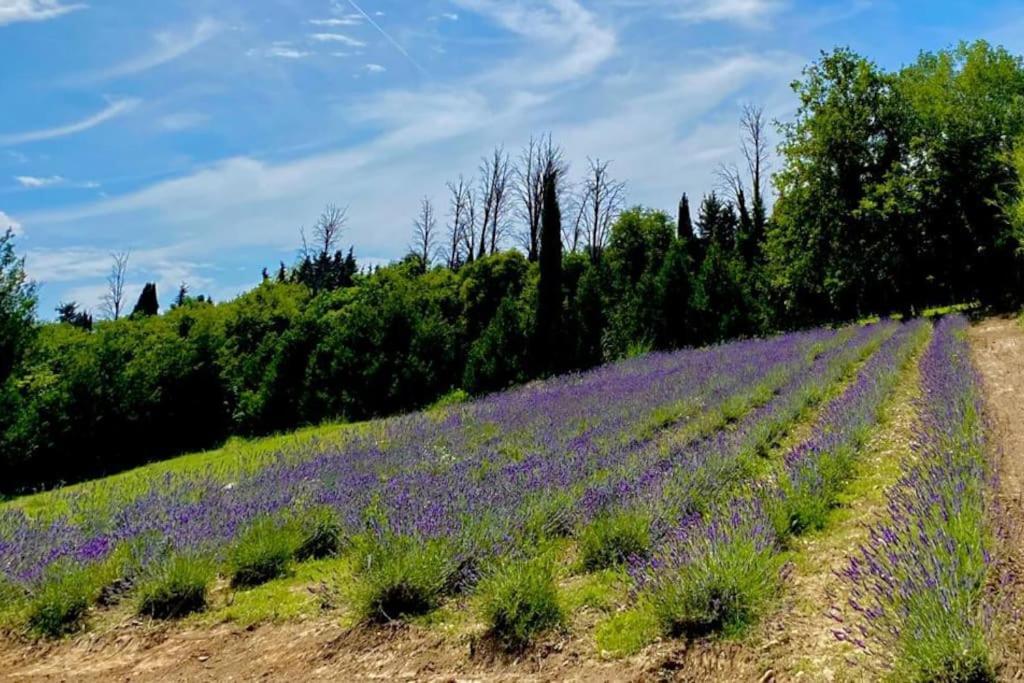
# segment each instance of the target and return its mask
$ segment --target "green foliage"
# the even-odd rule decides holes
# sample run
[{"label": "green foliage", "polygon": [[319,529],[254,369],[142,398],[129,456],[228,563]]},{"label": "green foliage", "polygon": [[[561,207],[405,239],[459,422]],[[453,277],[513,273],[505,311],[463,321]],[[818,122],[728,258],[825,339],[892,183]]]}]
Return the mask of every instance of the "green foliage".
[{"label": "green foliage", "polygon": [[598,625],[595,635],[596,642],[601,653],[615,657],[626,657],[637,653],[661,635],[661,624],[650,602],[642,601],[630,609],[618,612]]},{"label": "green foliage", "polygon": [[335,556],[342,550],[345,544],[345,539],[342,525],[337,513],[329,507],[315,507],[301,512],[296,522],[301,534],[300,542],[295,552],[296,559],[300,561],[311,559],[320,559]]},{"label": "green foliage", "polygon": [[357,612],[366,621],[389,621],[427,613],[438,607],[455,571],[452,549],[443,541],[424,541],[403,537],[388,537],[379,539],[362,538],[357,541],[354,550],[357,561],[357,577],[353,597]]},{"label": "green foliage", "polygon": [[52,637],[58,637],[76,631],[82,627],[89,607],[97,591],[95,578],[88,569],[78,569],[63,565],[51,570],[38,587],[32,593],[28,602],[27,619],[29,628],[37,634]]},{"label": "green foliage", "polygon": [[229,554],[229,568],[232,586],[236,588],[250,588],[286,575],[302,539],[301,533],[295,524],[283,524],[273,519],[265,518],[256,521],[242,534],[232,547]]},{"label": "green foliage", "polygon": [[530,560],[508,561],[482,582],[479,592],[482,597],[482,611],[491,635],[507,650],[518,651],[528,646],[537,635],[558,626],[564,620],[551,560],[545,557]]},{"label": "green foliage", "polygon": [[759,548],[756,540],[740,535],[716,548],[715,553],[702,553],[680,569],[678,574],[663,581],[645,595],[664,632],[673,635],[700,635],[714,632],[729,635],[738,633],[755,621],[761,610],[777,592],[780,582],[780,559],[771,549]]},{"label": "green foliage", "polygon": [[139,614],[159,619],[177,619],[205,609],[207,602],[207,592],[209,584],[215,576],[215,565],[207,558],[185,555],[177,555],[158,564],[152,573],[142,578],[138,588],[137,601],[137,610]]},{"label": "green foliage", "polygon": [[528,348],[528,328],[525,315],[514,298],[506,298],[500,304],[494,317],[470,348],[464,375],[464,385],[471,393],[483,393],[503,389],[524,379]]},{"label": "green foliage", "polygon": [[630,509],[611,512],[600,516],[584,528],[579,535],[578,540],[582,566],[587,571],[595,571],[623,564],[633,557],[644,558],[649,554],[651,547],[650,529],[651,521],[649,515],[639,511]]},{"label": "green foliage", "polygon": [[36,305],[36,285],[28,279],[24,269],[24,260],[16,256],[14,249],[14,232],[4,225],[0,234],[0,386],[6,381],[25,353],[31,341],[35,328],[34,318]]}]

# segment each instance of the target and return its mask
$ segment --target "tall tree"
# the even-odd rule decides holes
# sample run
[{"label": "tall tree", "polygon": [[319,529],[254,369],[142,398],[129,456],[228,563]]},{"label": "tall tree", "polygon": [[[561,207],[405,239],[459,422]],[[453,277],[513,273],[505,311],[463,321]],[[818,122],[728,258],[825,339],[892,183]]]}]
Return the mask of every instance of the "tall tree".
[{"label": "tall tree", "polygon": [[[475,226],[469,223],[472,190],[466,183],[464,178],[460,175],[457,182],[448,182],[447,187],[449,191],[449,213],[450,219],[447,229],[446,258],[448,268],[455,271],[464,261],[463,250],[466,238],[466,233],[475,230]],[[473,248],[472,243],[473,237],[470,233],[469,238],[470,243],[468,250],[471,258]]]},{"label": "tall tree", "polygon": [[561,334],[563,326],[562,293],[562,256],[563,252],[561,214],[558,196],[558,186],[560,171],[553,165],[548,165],[544,173],[544,184],[539,262],[539,275],[537,294],[536,342],[538,367],[547,372],[559,371],[563,359],[561,351],[562,345]]},{"label": "tall tree", "polygon": [[482,257],[488,253],[492,254],[496,253],[503,238],[507,226],[511,195],[511,184],[513,176],[510,159],[503,147],[497,146],[489,157],[483,158],[480,169],[480,194],[482,217],[480,240],[478,246],[477,256]]},{"label": "tall tree", "polygon": [[530,261],[536,261],[539,256],[545,174],[551,168],[564,169],[562,150],[554,144],[551,134],[537,138],[531,137],[529,142],[522,152],[514,170],[515,178],[515,190],[518,200],[518,215],[524,226],[524,230],[520,237],[520,241]]},{"label": "tall tree", "polygon": [[146,283],[132,312],[132,317],[149,317],[157,315],[159,311],[159,306],[157,294],[157,288],[155,283]]},{"label": "tall tree", "polygon": [[429,269],[435,244],[436,234],[436,222],[435,213],[432,201],[425,196],[421,201],[420,212],[414,223],[413,242],[410,246],[410,251],[415,254],[421,265],[423,273]]},{"label": "tall tree", "polygon": [[625,183],[615,180],[609,170],[610,162],[599,159],[589,159],[588,174],[584,181],[580,203],[581,207],[581,219],[585,227],[587,246],[593,261],[598,260],[603,249],[606,245],[611,232],[611,228],[621,211],[624,201]]},{"label": "tall tree", "polygon": [[129,256],[129,252],[117,252],[111,254],[112,262],[111,269],[107,279],[107,289],[101,300],[101,309],[109,320],[118,320],[123,313],[126,304],[125,297],[125,291]]},{"label": "tall tree", "polygon": [[677,225],[677,239],[691,241],[695,238],[688,196],[685,192],[681,198],[679,203]]},{"label": "tall tree", "polygon": [[770,153],[766,119],[763,106],[747,104],[743,108],[740,122],[741,128],[741,151],[745,160],[750,181],[751,192],[750,219],[750,232],[746,239],[747,247],[751,253],[747,254],[748,263],[761,254],[761,248],[766,236],[767,219],[765,202],[766,174],[769,169]]},{"label": "tall tree", "polygon": [[24,267],[24,259],[17,256],[14,249],[14,234],[12,229],[6,229],[0,236],[0,387],[6,381],[22,358],[29,345],[35,330],[35,315],[37,299],[36,286],[27,276]]}]

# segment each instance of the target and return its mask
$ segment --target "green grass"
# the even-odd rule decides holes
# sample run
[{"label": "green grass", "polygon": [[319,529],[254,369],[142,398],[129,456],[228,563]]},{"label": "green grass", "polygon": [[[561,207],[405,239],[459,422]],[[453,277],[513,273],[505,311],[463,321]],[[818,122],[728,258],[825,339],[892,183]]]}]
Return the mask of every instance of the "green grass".
[{"label": "green grass", "polygon": [[220,448],[180,456],[146,465],[102,478],[56,489],[14,498],[0,503],[0,507],[16,506],[30,516],[49,519],[73,510],[71,500],[75,499],[75,506],[86,504],[89,509],[100,510],[131,500],[145,492],[153,483],[167,476],[211,476],[227,483],[241,475],[255,472],[282,456],[297,455],[308,457],[343,442],[358,430],[369,429],[374,423],[332,423],[298,430],[290,433],[253,439],[232,438]]},{"label": "green grass", "polygon": [[357,614],[365,621],[385,622],[425,614],[439,607],[454,575],[455,569],[452,549],[444,542],[421,542],[407,537],[395,537],[382,539],[360,539],[355,543],[354,552],[357,574],[351,595]]},{"label": "green grass", "polygon": [[282,524],[270,518],[265,518],[256,521],[246,530],[230,549],[228,564],[232,587],[237,588],[250,588],[284,576],[288,573],[289,569],[302,540],[299,529],[292,523]]},{"label": "green grass", "polygon": [[214,563],[207,558],[184,556],[176,556],[162,563],[149,575],[143,578],[137,590],[137,610],[140,614],[160,619],[176,619],[204,610],[207,605],[208,587],[216,573]]},{"label": "green grass", "polygon": [[661,635],[661,626],[657,615],[648,602],[642,602],[632,607],[617,613],[598,625],[595,635],[597,649],[602,656],[617,658],[629,656],[639,652]]},{"label": "green grass", "polygon": [[539,635],[564,623],[565,616],[555,579],[555,570],[551,558],[542,557],[526,560],[510,561],[503,564],[478,587],[482,602],[482,611],[490,634],[506,650],[517,651],[526,647]]},{"label": "green grass", "polygon": [[650,531],[651,521],[649,514],[636,510],[618,510],[599,517],[582,529],[578,537],[578,543],[582,568],[588,572],[622,565],[632,557],[644,558],[649,554],[651,546]]}]

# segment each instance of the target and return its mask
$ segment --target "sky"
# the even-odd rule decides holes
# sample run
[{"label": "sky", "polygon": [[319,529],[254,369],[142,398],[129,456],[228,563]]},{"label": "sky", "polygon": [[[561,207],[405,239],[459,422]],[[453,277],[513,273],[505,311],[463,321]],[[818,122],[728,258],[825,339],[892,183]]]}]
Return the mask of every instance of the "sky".
[{"label": "sky", "polygon": [[1024,10],[1017,0],[420,0],[0,0],[0,226],[13,226],[30,275],[40,284],[40,315],[48,319],[59,302],[72,300],[96,310],[114,252],[130,251],[128,296],[133,299],[149,280],[167,304],[181,283],[220,302],[257,284],[262,267],[294,262],[302,237],[328,202],[349,208],[345,240],[362,264],[386,262],[405,254],[421,198],[431,198],[446,218],[446,181],[475,174],[481,158],[500,143],[514,155],[533,135],[552,133],[578,179],[590,158],[610,159],[612,174],[626,182],[627,202],[673,211],[683,191],[695,198],[715,188],[715,167],[739,161],[737,120],[744,103],[760,104],[774,121],[791,120],[796,104],[789,85],[821,51],[847,45],[889,69],[912,61],[919,53],[979,37],[1024,53]]}]

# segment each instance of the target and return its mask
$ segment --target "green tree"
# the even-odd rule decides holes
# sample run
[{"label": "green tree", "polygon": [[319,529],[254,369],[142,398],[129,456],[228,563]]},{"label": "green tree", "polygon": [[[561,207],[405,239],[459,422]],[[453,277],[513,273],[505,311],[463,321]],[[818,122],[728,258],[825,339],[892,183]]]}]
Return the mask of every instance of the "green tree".
[{"label": "green tree", "polygon": [[545,172],[543,180],[543,198],[539,262],[539,277],[537,289],[537,307],[534,340],[536,344],[534,356],[537,369],[543,373],[554,372],[562,368],[564,339],[562,275],[562,233],[561,214],[558,197],[558,186],[559,178],[557,169],[551,168]]}]

